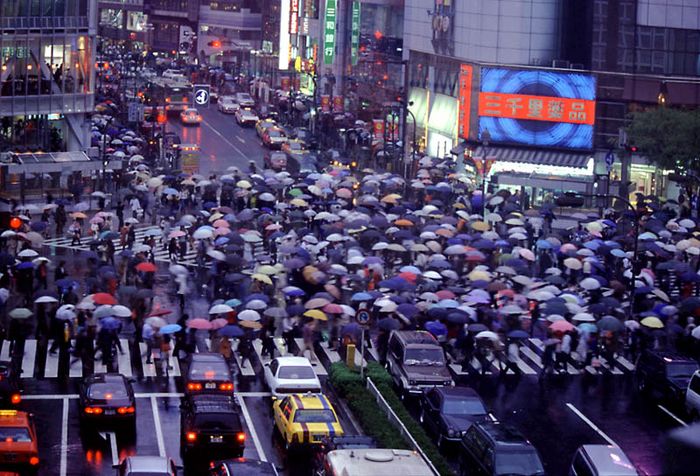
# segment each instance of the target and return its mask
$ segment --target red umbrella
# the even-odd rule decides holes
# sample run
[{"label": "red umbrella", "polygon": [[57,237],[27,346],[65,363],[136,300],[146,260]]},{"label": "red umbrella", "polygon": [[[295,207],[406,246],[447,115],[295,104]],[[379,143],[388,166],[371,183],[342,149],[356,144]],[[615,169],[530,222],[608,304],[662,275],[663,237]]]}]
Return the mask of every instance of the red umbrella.
[{"label": "red umbrella", "polygon": [[437,295],[439,299],[443,300],[444,299],[455,299],[455,295],[452,291],[445,289],[443,290],[437,291],[436,294]]},{"label": "red umbrella", "polygon": [[92,297],[93,302],[98,305],[113,305],[117,304],[116,298],[110,294],[106,293],[94,293]]},{"label": "red umbrella", "polygon": [[141,262],[136,266],[136,270],[143,272],[156,272],[156,265],[150,262]]},{"label": "red umbrella", "polygon": [[214,329],[218,329],[222,328],[228,324],[228,323],[227,319],[222,318],[218,318],[211,321],[210,320],[211,328]]},{"label": "red umbrella", "polygon": [[398,276],[411,283],[411,284],[415,284],[417,277],[417,275],[413,273],[409,272],[401,272]]},{"label": "red umbrella", "polygon": [[195,318],[190,320],[186,322],[187,327],[196,329],[201,330],[207,330],[212,329],[212,325],[210,321],[202,318]]},{"label": "red umbrella", "polygon": [[323,306],[322,310],[327,313],[336,314],[341,314],[344,312],[343,308],[339,305],[334,303],[330,303]]},{"label": "red umbrella", "polygon": [[564,333],[570,331],[574,329],[574,327],[572,324],[565,320],[559,320],[551,324],[549,328],[553,331],[556,332],[560,332]]},{"label": "red umbrella", "polygon": [[167,315],[172,313],[172,311],[167,309],[161,308],[155,308],[157,309],[153,309],[149,314],[148,317],[157,316],[162,316]]}]

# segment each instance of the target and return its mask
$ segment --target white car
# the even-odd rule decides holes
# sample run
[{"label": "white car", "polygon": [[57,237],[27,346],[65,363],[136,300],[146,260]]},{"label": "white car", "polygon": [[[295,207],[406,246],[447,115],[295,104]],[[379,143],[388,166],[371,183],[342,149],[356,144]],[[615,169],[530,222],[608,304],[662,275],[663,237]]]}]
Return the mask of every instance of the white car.
[{"label": "white car", "polygon": [[235,113],[236,122],[242,126],[248,125],[255,124],[259,121],[259,117],[255,111],[248,108],[240,107]]},{"label": "white car", "polygon": [[303,393],[321,393],[321,387],[320,382],[311,364],[307,358],[303,357],[285,356],[287,357],[279,357],[272,360],[264,366],[264,378],[271,391],[273,398],[282,398],[288,394]]},{"label": "white car", "polygon": [[220,112],[229,114],[234,113],[240,108],[239,104],[235,100],[234,96],[223,96],[219,98],[217,104],[217,108]]},{"label": "white car", "polygon": [[176,476],[179,469],[171,459],[166,457],[150,456],[129,456],[122,461],[116,468],[119,476],[137,476],[142,475],[165,476]]},{"label": "white car", "polygon": [[255,105],[255,100],[247,93],[242,93],[238,92],[240,93],[236,93],[236,101],[242,107],[254,107]]},{"label": "white car", "polygon": [[180,80],[186,80],[185,76],[181,71],[173,69],[167,69],[162,73],[162,77],[167,79]]}]

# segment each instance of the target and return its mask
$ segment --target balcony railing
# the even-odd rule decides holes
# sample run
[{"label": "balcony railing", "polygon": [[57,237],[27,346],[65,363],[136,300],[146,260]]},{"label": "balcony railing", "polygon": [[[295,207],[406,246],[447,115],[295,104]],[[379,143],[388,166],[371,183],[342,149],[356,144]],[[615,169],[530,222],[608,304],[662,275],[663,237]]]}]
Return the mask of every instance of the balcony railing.
[{"label": "balcony railing", "polygon": [[88,17],[67,16],[69,17],[0,17],[0,29],[54,29],[77,28],[89,28]]}]

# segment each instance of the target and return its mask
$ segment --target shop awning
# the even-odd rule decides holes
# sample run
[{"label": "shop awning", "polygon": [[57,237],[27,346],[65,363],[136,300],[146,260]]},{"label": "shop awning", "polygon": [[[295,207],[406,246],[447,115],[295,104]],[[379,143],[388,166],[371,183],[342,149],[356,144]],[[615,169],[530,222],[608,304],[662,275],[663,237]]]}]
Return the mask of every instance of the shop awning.
[{"label": "shop awning", "polygon": [[73,152],[37,153],[31,153],[11,154],[8,162],[0,163],[0,165],[7,167],[7,172],[12,174],[33,173],[31,174],[62,172],[71,173],[75,171],[95,171],[104,169],[109,170],[119,170],[123,168],[123,162],[120,160],[109,160],[106,166],[103,165],[102,161],[97,159],[93,160],[84,152],[80,151]]},{"label": "shop awning", "polygon": [[[415,117],[418,126],[425,127],[427,118],[428,106],[428,92],[426,89],[418,88],[411,88],[408,101],[413,103],[408,108]],[[409,121],[412,120],[409,114]]]},{"label": "shop awning", "polygon": [[554,151],[544,150],[522,149],[499,147],[490,147],[478,146],[473,155],[474,158],[493,158],[498,161],[527,163],[531,163],[537,165],[543,165],[560,166],[578,168],[586,168],[592,155],[591,153]]},{"label": "shop awning", "polygon": [[440,133],[448,137],[455,137],[457,126],[458,99],[442,94],[435,94],[430,108],[430,112],[428,128],[433,131]]}]

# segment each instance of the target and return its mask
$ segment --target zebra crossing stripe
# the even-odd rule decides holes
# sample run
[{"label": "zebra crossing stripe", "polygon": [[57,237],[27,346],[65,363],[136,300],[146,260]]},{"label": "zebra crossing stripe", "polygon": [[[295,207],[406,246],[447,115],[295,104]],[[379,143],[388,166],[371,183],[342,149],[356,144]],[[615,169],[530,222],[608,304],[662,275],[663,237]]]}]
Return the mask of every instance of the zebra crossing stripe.
[{"label": "zebra crossing stripe", "polygon": [[54,378],[58,377],[59,356],[58,352],[51,354],[50,350],[55,340],[49,339],[46,355],[44,374],[44,378]]},{"label": "zebra crossing stripe", "polygon": [[83,368],[82,359],[74,359],[70,359],[69,377],[78,378],[83,376]]},{"label": "zebra crossing stripe", "polygon": [[10,341],[8,340],[4,340],[2,344],[2,349],[0,353],[0,361],[11,361],[11,357],[9,349],[10,349]]},{"label": "zebra crossing stripe", "polygon": [[132,377],[132,371],[130,351],[129,343],[127,339],[121,338],[119,339],[123,352],[118,354],[118,371],[123,375],[128,378]]},{"label": "zebra crossing stripe", "polygon": [[151,364],[147,363],[148,357],[149,357],[147,344],[143,342],[139,342],[139,353],[141,357],[141,362],[143,370],[143,377],[156,377],[156,371],[154,361],[151,357]]},{"label": "zebra crossing stripe", "polygon": [[26,340],[24,346],[24,353],[22,361],[21,374],[22,378],[34,378],[34,367],[36,356],[37,344],[36,340],[30,339],[32,340]]}]

